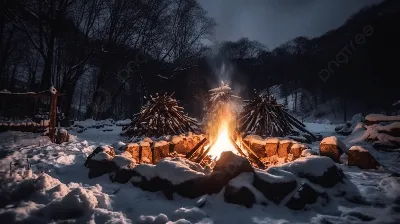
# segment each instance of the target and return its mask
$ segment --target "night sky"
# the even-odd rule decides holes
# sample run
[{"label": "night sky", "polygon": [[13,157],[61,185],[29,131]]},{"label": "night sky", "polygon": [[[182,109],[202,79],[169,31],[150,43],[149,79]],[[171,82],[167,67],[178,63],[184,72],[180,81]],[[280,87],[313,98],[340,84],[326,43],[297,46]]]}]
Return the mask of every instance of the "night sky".
[{"label": "night sky", "polygon": [[242,37],[247,37],[252,40],[257,40],[266,45],[270,50],[287,41],[299,36],[315,37],[323,34],[330,30],[340,26],[352,15],[364,7],[381,2],[383,0],[199,0],[200,4],[207,10],[210,16],[214,18],[218,24],[216,31],[216,41],[232,40],[236,40]]}]

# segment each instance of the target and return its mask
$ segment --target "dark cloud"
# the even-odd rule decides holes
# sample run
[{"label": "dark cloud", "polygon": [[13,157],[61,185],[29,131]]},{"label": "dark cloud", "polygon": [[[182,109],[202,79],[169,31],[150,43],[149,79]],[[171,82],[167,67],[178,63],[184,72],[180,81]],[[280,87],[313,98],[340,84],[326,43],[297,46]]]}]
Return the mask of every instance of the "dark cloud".
[{"label": "dark cloud", "polygon": [[236,40],[242,37],[246,37],[257,40],[265,44],[271,49],[285,42],[298,36],[306,36],[310,37],[319,36],[331,29],[341,26],[350,16],[366,6],[381,2],[383,0],[199,0],[200,3],[216,21],[219,24],[216,29],[216,39],[220,41],[227,40]]}]

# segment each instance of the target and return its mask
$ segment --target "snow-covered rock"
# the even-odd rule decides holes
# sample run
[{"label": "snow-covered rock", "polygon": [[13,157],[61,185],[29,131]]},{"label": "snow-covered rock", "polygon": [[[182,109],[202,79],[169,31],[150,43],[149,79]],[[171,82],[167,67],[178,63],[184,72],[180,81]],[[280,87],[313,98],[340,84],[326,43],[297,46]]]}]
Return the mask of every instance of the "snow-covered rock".
[{"label": "snow-covered rock", "polygon": [[112,148],[117,151],[125,150],[125,148],[126,144],[124,142],[120,141],[118,141],[111,145]]},{"label": "snow-covered rock", "polygon": [[351,166],[356,166],[362,169],[378,169],[380,166],[379,162],[371,155],[367,149],[361,146],[352,146],[349,151],[348,156],[348,165]]},{"label": "snow-covered rock", "polygon": [[103,145],[98,147],[89,155],[84,164],[88,169],[89,167],[89,175],[88,173],[89,178],[95,178],[114,171],[119,168],[118,167],[114,161],[112,161],[115,156],[115,152],[113,148],[112,147],[107,145]]},{"label": "snow-covered rock", "polygon": [[324,187],[332,187],[338,183],[341,182],[344,177],[343,171],[336,166],[332,159],[327,157],[315,156],[311,156],[307,157],[302,157],[290,163],[282,164],[284,165],[277,166],[277,168],[287,171],[299,177],[304,178],[316,184],[320,185]]},{"label": "snow-covered rock", "polygon": [[284,170],[273,167],[266,170],[266,171],[259,170],[255,170],[253,186],[259,191],[269,200],[273,202],[278,204],[290,193],[296,188],[297,182],[295,176],[289,172]]},{"label": "snow-covered rock", "polygon": [[290,199],[285,205],[287,207],[294,210],[300,210],[304,209],[307,205],[310,205],[316,203],[317,201],[323,206],[327,205],[329,201],[329,199],[328,194],[322,191],[320,191],[316,188],[307,183],[303,183],[297,190]]},{"label": "snow-covered rock", "polygon": [[319,154],[322,156],[326,156],[330,158],[334,161],[338,163],[340,162],[340,158],[341,154],[346,153],[348,152],[346,145],[339,139],[335,136],[325,137],[322,141],[321,140]]},{"label": "snow-covered rock", "polygon": [[368,124],[374,124],[382,122],[396,121],[400,121],[400,115],[395,116],[391,116],[380,114],[370,114],[366,116],[365,119]]},{"label": "snow-covered rock", "polygon": [[230,181],[225,187],[224,194],[224,198],[225,202],[235,204],[242,205],[250,209],[257,200],[256,195],[260,198],[262,195],[252,184],[254,180],[254,173],[243,173],[238,176]]},{"label": "snow-covered rock", "polygon": [[307,145],[301,144],[296,143],[292,145],[290,150],[290,154],[294,155],[293,156],[293,159],[297,159],[297,158],[301,157],[303,151],[309,147],[305,146]]},{"label": "snow-covered rock", "polygon": [[306,157],[316,155],[317,155],[319,154],[311,149],[306,149],[302,151],[301,156],[302,157]]}]

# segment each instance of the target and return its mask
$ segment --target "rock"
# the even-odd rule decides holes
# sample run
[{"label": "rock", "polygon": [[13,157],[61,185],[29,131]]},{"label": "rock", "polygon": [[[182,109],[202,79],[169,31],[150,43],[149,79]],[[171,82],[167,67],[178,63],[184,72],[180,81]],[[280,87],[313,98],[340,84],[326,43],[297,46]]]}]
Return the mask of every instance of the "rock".
[{"label": "rock", "polygon": [[335,127],[335,132],[341,135],[346,136],[350,135],[353,131],[353,128],[351,123],[347,123],[345,124],[341,124]]},{"label": "rock", "polygon": [[322,156],[326,156],[332,159],[334,162],[339,163],[340,163],[340,157],[342,154],[343,153],[347,151],[347,149],[344,143],[335,136],[331,136],[323,139],[320,144],[320,150],[319,154]]},{"label": "rock", "polygon": [[295,177],[290,173],[286,171],[277,169],[273,167],[266,170],[267,171],[256,170],[254,177],[253,186],[265,196],[266,198],[275,203],[278,204],[290,193],[296,188],[297,184]]},{"label": "rock", "polygon": [[184,197],[192,198],[196,198],[206,194],[215,194],[220,192],[230,180],[241,174],[246,172],[250,173],[254,172],[253,168],[247,159],[243,157],[236,155],[230,151],[222,152],[219,160],[217,161],[213,171],[210,175],[207,175],[190,180],[184,182],[175,186],[175,191],[180,195]]},{"label": "rock", "polygon": [[149,180],[148,180],[144,177],[135,177],[141,181],[134,180],[136,181],[132,181],[132,184],[136,187],[138,187],[145,191],[154,192],[162,191],[164,194],[168,199],[172,199],[173,189],[173,185],[167,180],[162,179],[158,177],[155,177]]},{"label": "rock", "polygon": [[69,135],[67,131],[63,128],[62,128],[58,130],[56,137],[56,143],[59,144],[63,143],[64,142],[68,142],[69,140]]},{"label": "rock", "polygon": [[225,187],[224,196],[225,201],[229,203],[235,204],[242,205],[248,208],[252,207],[252,205],[256,202],[256,198],[254,193],[252,192],[256,190],[252,184],[254,181],[254,173],[243,173],[231,180],[229,182]]},{"label": "rock", "polygon": [[307,204],[312,204],[316,203],[319,198],[323,199],[327,204],[328,198],[328,196],[324,193],[320,193],[313,188],[308,184],[303,184],[291,198],[286,204],[287,207],[294,210],[301,210],[305,208]]},{"label": "rock", "polygon": [[290,140],[283,140],[279,142],[278,153],[278,157],[284,158],[282,157],[287,157],[290,152],[291,147],[294,143]]},{"label": "rock", "polygon": [[112,161],[104,160],[106,161],[97,161],[93,160],[89,163],[90,165],[88,166],[89,170],[88,177],[90,179],[102,176],[102,175],[113,172],[118,169],[115,163]]},{"label": "rock", "polygon": [[219,159],[214,167],[213,172],[220,172],[228,174],[231,178],[231,179],[244,172],[254,172],[254,170],[251,165],[249,161],[245,158],[237,155],[230,151],[223,151]]},{"label": "rock", "polygon": [[159,162],[162,159],[168,156],[168,155],[170,151],[170,146],[168,142],[164,141],[159,141],[154,144],[153,159],[153,163],[155,164]]},{"label": "rock", "polygon": [[136,162],[140,162],[140,148],[139,144],[135,143],[130,143],[126,145],[124,151],[125,149],[125,151],[130,153],[133,159],[135,159]]},{"label": "rock", "polygon": [[228,184],[225,188],[224,197],[225,202],[235,204],[242,205],[248,208],[251,208],[255,202],[255,197],[251,190],[250,190],[246,187],[242,187],[238,188],[234,186],[232,186]]},{"label": "rock", "polygon": [[379,162],[370,154],[368,150],[360,146],[352,146],[349,151],[348,156],[348,165],[351,166],[356,166],[362,169],[378,169],[380,166]]},{"label": "rock", "polygon": [[86,166],[85,167],[89,168],[89,173],[88,175],[90,179],[95,178],[114,171],[118,169],[118,168],[114,161],[112,161],[115,156],[115,152],[113,148],[111,146],[105,145],[104,146],[100,146],[95,149],[88,157],[84,164]]},{"label": "rock", "polygon": [[[115,156],[115,152],[114,150],[111,146],[107,145],[101,145],[103,146],[98,146],[88,157],[84,164],[87,167],[89,164],[91,160],[95,160],[99,161],[104,160],[113,160],[111,159]],[[98,155],[99,154],[101,155]]]},{"label": "rock", "polygon": [[307,146],[306,146],[302,144],[298,144],[296,143],[291,146],[290,152],[293,156],[293,158],[294,160],[301,157],[303,150],[307,149]]},{"label": "rock", "polygon": [[340,156],[340,163],[343,164],[348,164],[348,155],[344,153]]},{"label": "rock", "polygon": [[265,151],[267,156],[270,157],[277,155],[278,151],[279,143],[279,139],[277,138],[268,138],[266,141],[265,147]]},{"label": "rock", "polygon": [[110,180],[113,182],[115,182],[123,184],[127,183],[133,176],[138,176],[138,175],[133,169],[129,168],[121,168],[116,171],[111,175],[110,176]]},{"label": "rock", "polygon": [[333,160],[327,157],[314,156],[302,157],[290,163],[284,164],[280,166],[274,168],[285,170],[301,178],[304,178],[314,183],[322,186],[328,188],[332,187],[338,183],[342,181],[345,176],[342,170],[337,167]]},{"label": "rock", "polygon": [[140,156],[141,156],[139,161],[141,162],[139,163],[148,163],[148,164],[152,163],[153,160],[151,146],[149,142],[145,141],[141,141],[140,143],[139,141],[140,151]]}]

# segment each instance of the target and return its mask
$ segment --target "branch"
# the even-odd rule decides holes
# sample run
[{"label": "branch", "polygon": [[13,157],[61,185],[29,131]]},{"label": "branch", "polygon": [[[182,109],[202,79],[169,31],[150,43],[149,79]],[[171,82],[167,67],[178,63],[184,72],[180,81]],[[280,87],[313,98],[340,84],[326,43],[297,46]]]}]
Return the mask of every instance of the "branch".
[{"label": "branch", "polygon": [[86,63],[93,54],[95,50],[92,50],[82,61],[75,65],[70,68],[70,70],[74,70],[76,69],[83,64]]}]

